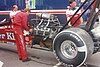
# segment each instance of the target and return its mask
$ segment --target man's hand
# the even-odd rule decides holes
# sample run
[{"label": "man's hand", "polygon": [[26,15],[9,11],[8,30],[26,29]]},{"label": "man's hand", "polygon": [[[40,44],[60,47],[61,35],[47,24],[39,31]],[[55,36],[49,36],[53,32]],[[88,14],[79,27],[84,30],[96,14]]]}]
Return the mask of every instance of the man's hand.
[{"label": "man's hand", "polygon": [[33,29],[29,29],[29,32],[33,32]]},{"label": "man's hand", "polygon": [[24,30],[23,32],[25,33],[23,34],[24,36],[29,35],[29,31]]}]

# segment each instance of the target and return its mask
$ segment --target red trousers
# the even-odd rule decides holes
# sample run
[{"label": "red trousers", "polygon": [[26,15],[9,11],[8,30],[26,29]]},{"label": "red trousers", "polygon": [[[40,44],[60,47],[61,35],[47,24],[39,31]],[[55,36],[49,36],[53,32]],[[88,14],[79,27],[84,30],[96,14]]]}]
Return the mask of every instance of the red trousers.
[{"label": "red trousers", "polygon": [[25,40],[23,35],[23,31],[22,28],[15,26],[13,28],[15,35],[15,39],[17,40],[15,40],[18,52],[19,58],[20,60],[24,61],[28,59],[26,48]]}]

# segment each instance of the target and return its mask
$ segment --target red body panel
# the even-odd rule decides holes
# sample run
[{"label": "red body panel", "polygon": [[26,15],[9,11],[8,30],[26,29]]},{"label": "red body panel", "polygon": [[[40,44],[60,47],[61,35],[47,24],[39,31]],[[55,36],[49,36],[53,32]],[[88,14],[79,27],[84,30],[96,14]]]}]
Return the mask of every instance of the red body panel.
[{"label": "red body panel", "polygon": [[20,29],[22,28],[15,28],[11,25],[7,26],[2,26],[0,29],[0,41],[2,41],[9,42],[7,41],[11,42],[15,42],[17,47],[19,58],[19,59],[23,61],[27,60],[28,57],[27,54],[25,41],[22,30]]}]

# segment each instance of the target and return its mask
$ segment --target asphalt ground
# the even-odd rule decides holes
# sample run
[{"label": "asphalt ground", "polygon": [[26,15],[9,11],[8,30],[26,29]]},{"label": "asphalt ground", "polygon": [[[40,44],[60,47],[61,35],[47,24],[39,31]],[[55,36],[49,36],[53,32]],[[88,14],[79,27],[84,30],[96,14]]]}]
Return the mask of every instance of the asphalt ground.
[{"label": "asphalt ground", "polygon": [[[11,44],[8,44],[0,43],[0,62],[1,60],[4,64],[3,63],[3,67],[52,67],[56,64],[58,63],[58,62],[55,57],[53,53],[53,52],[46,51],[34,49],[32,49],[28,47],[27,49],[29,58],[31,58],[31,61],[23,62],[18,59],[17,51],[16,46],[10,43]],[[89,60],[86,61],[87,65],[87,67],[100,67],[100,53],[99,52],[97,53],[92,55]],[[60,67],[64,67],[63,64],[62,66],[58,66]],[[86,66],[81,66],[84,67]]]},{"label": "asphalt ground", "polygon": [[17,50],[15,45],[10,44],[6,45],[8,44],[0,44],[0,62],[1,60],[4,64],[3,67],[51,67],[57,63],[57,61],[54,56],[52,52],[38,50],[36,49],[27,48],[29,58],[31,58],[31,61],[25,62],[23,62],[18,59]]}]

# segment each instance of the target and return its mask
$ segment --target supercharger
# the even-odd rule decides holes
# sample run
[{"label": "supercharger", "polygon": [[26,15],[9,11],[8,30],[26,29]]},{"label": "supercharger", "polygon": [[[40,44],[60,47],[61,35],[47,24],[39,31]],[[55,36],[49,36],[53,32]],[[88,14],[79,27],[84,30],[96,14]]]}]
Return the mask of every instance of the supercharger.
[{"label": "supercharger", "polygon": [[[57,33],[60,29],[62,27],[57,17],[58,16],[51,15],[53,14],[45,13],[37,13],[36,15],[36,19],[33,19],[32,23],[30,24],[34,25],[34,35],[42,36],[44,40],[48,38],[53,38]],[[33,24],[33,22],[34,22],[34,23]]]}]

